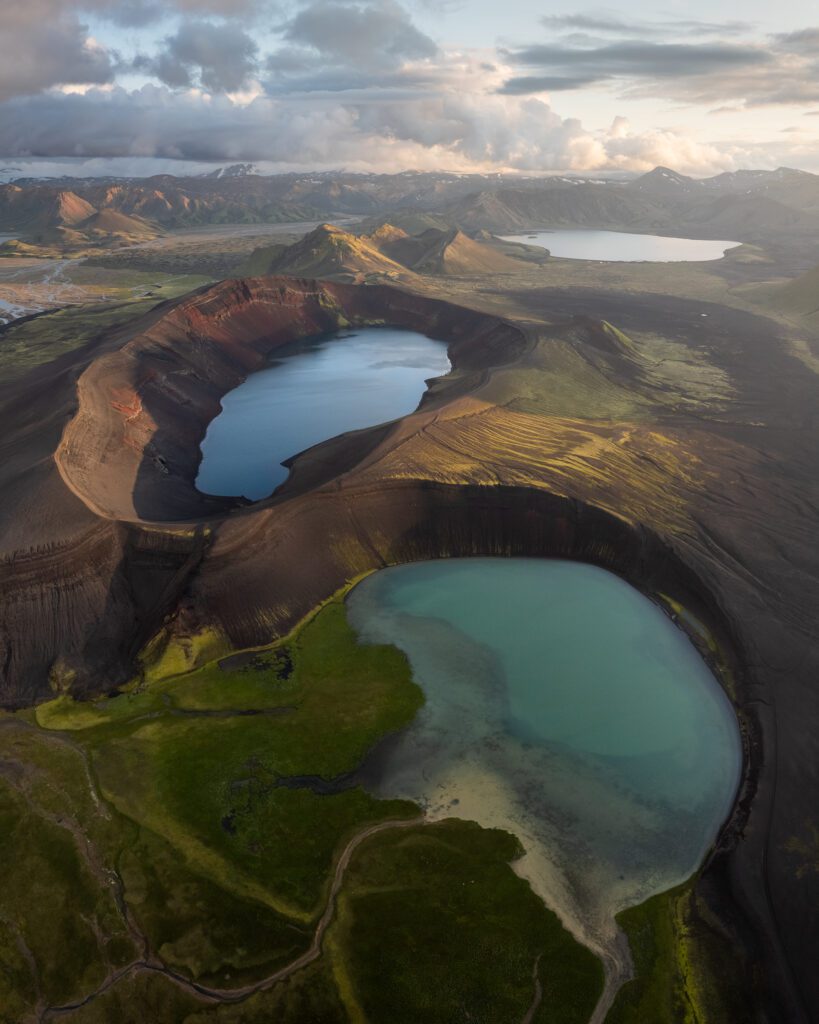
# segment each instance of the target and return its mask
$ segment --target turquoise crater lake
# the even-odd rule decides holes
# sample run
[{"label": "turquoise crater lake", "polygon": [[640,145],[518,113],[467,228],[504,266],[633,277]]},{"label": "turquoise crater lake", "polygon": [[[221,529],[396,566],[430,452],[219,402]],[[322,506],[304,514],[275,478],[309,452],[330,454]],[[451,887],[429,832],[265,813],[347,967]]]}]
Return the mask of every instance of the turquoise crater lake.
[{"label": "turquoise crater lake", "polygon": [[411,564],[379,571],[356,586],[347,598],[349,620],[364,643],[392,643],[406,652],[427,701],[412,725],[377,749],[364,767],[363,784],[378,795],[414,798],[434,818],[454,815],[509,830],[520,837],[527,852],[516,868],[578,937],[603,957],[609,975],[627,976],[628,962],[613,915],[688,878],[696,869],[730,811],[740,776],[742,755],[738,724],[728,699],[689,639],[658,607],[618,577],[587,564],[543,559],[467,558]]},{"label": "turquoise crater lake", "polygon": [[741,244],[734,241],[692,239],[592,229],[555,229],[503,236],[504,240],[548,249],[552,256],[569,259],[618,262],[656,262],[711,261],[721,259],[726,251]]},{"label": "turquoise crater lake", "polygon": [[281,462],[312,446],[350,430],[372,426],[408,414],[417,407],[429,379],[449,372],[446,344],[411,331],[388,327],[369,327],[341,335],[313,337],[279,349],[269,366],[253,374],[222,399],[222,412],[211,422],[201,446],[202,459],[195,486],[203,493],[259,499],[272,493],[287,477],[288,471]]}]

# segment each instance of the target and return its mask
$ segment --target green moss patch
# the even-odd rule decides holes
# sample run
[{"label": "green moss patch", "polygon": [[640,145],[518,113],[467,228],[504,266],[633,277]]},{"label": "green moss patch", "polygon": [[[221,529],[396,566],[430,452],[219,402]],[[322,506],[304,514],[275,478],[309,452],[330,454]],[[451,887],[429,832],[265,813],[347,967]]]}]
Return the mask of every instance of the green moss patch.
[{"label": "green moss patch", "polygon": [[361,847],[350,867],[329,941],[333,965],[351,1020],[449,1024],[479,1020],[485,1024],[521,1021],[536,1000],[535,972],[538,976],[541,998],[533,1019],[558,1024],[586,1024],[603,988],[602,966],[595,956],[577,943],[509,864],[523,852],[518,841],[507,833],[482,829],[470,822],[451,820],[437,824],[378,834]]},{"label": "green moss patch", "polygon": [[754,1012],[748,1001],[749,995],[739,974],[741,967],[734,944],[696,893],[695,879],[619,914],[618,922],[628,937],[634,962],[635,978],[623,986],[606,1018],[606,1024],[733,1024],[739,1020],[753,1020]]},{"label": "green moss patch", "polygon": [[38,1004],[54,1006],[86,998],[126,965],[133,968],[66,1018],[77,1021],[258,1022],[336,1024],[352,1021],[520,1021],[535,1004],[531,1020],[573,1024],[586,1020],[599,995],[603,975],[598,960],[572,938],[509,865],[522,851],[515,837],[458,821],[381,830],[360,843],[347,866],[319,959],[267,990],[220,1006],[137,964],[147,954],[183,977],[207,986],[233,990],[262,980],[308,951],[344,848],[369,825],[417,818],[418,808],[406,801],[376,800],[348,778],[380,738],[409,724],[423,701],[405,656],[394,647],[359,645],[338,598],[325,605],[287,640],[264,650],[241,652],[186,673],[161,677],[155,669],[112,698],[80,703],[65,695],[9,720],[0,738],[0,856],[13,866],[7,891],[0,895],[0,998],[16,1021]]}]

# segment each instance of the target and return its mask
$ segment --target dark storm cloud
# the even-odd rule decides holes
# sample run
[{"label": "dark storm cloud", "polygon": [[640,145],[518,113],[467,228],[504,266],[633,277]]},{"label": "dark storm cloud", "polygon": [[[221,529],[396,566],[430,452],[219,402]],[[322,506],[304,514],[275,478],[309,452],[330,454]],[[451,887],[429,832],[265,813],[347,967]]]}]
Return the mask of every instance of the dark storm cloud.
[{"label": "dark storm cloud", "polygon": [[283,97],[295,95],[325,94],[330,99],[334,94],[345,93],[345,100],[349,98],[347,94],[359,92],[369,94],[371,100],[377,95],[379,100],[388,101],[397,97],[417,97],[446,86],[448,75],[439,69],[357,69],[345,67],[316,68],[315,66],[298,64],[290,67],[286,75],[279,66],[272,77],[264,81],[265,93],[272,97]]},{"label": "dark storm cloud", "polygon": [[451,71],[433,41],[415,27],[405,9],[392,0],[313,0],[281,28],[286,44],[270,55],[265,63],[264,85],[268,94],[281,96],[290,93],[345,93],[364,90],[377,91],[388,101],[397,92],[416,90],[419,96],[434,88],[446,88]]},{"label": "dark storm cloud", "polygon": [[[118,69],[117,57],[91,39],[83,17],[93,15],[125,25],[140,26],[171,15],[249,16],[273,8],[269,0],[103,0],[0,0],[0,39],[3,45],[0,60],[0,101],[14,96],[34,94],[54,86],[102,84],[113,81]],[[153,57],[155,69],[162,79],[178,86],[186,84],[196,66],[203,83],[206,77],[217,88],[234,88],[228,83],[244,77],[235,30],[223,25],[221,29],[231,53],[223,62],[202,32],[198,38],[180,36],[176,44]],[[246,56],[244,68],[250,64]]]},{"label": "dark storm cloud", "polygon": [[549,45],[534,45],[506,53],[508,63],[547,69],[549,73],[585,78],[590,82],[609,78],[615,75],[646,78],[677,78],[687,76],[697,76],[736,67],[745,67],[767,63],[772,59],[771,54],[761,48],[720,43],[708,44],[657,43],[644,41],[622,41],[595,47],[581,48],[559,44]]},{"label": "dark storm cloud", "polygon": [[582,88],[608,80],[611,76],[597,74],[587,75],[567,75],[539,76],[535,75],[514,77],[505,81],[497,92],[508,95],[527,95],[532,93],[566,91]]},{"label": "dark storm cloud", "polygon": [[363,88],[259,96],[251,101],[233,102],[229,96],[150,85],[131,91],[119,87],[90,90],[83,95],[51,92],[11,100],[0,106],[0,154],[41,168],[53,161],[70,157],[101,173],[130,173],[153,162],[184,161],[189,168],[195,161],[268,163],[271,168],[345,167],[385,171],[415,168],[555,170],[590,170],[609,166],[645,170],[658,164],[678,166],[696,174],[734,166],[735,156],[664,130],[633,134],[619,117],[608,133],[588,132],[577,119],[561,117],[540,99],[494,94],[481,85],[487,71],[459,60],[449,65],[443,55],[435,61],[408,64],[399,72],[371,69],[362,75]]},{"label": "dark storm cloud", "polygon": [[[146,156],[205,161],[229,159],[286,159],[288,154],[310,151],[305,142],[313,130],[319,143],[332,121],[324,112],[306,111],[302,119],[272,101],[262,100],[241,108],[220,95],[210,99],[188,94],[179,94],[161,86],[147,86],[132,92],[117,88],[109,92],[93,90],[83,96],[50,93],[6,103],[0,123],[0,153],[47,157],[63,154],[120,157]],[[349,116],[344,123],[350,128]]]},{"label": "dark storm cloud", "polygon": [[434,57],[438,51],[435,43],[413,25],[406,11],[392,0],[358,3],[341,0],[317,0],[298,12],[284,27],[283,36],[292,46],[271,57],[271,67],[275,69],[279,61],[301,57],[306,62],[320,58],[322,62],[359,68],[390,67],[402,62]]},{"label": "dark storm cloud", "polygon": [[133,62],[135,69],[152,74],[164,83],[174,88],[196,85],[214,93],[239,91],[256,69],[257,45],[246,32],[232,24],[222,25],[201,21],[182,23],[175,35],[166,38],[163,49],[152,58],[140,57]]},{"label": "dark storm cloud", "polygon": [[65,155],[117,158],[154,157],[195,161],[259,161],[318,166],[360,164],[395,169],[416,166],[432,148],[443,147],[451,161],[489,160],[524,168],[561,168],[584,161],[605,159],[605,153],[576,120],[559,118],[546,103],[530,99],[514,103],[501,96],[447,94],[347,100],[283,101],[263,96],[242,107],[221,96],[207,98],[191,93],[176,93],[164,87],[147,86],[137,92],[92,90],[84,96],[49,93],[8,102],[0,119],[0,153],[23,158],[47,158]]},{"label": "dark storm cloud", "polygon": [[521,68],[521,74],[508,77],[498,91],[514,95],[616,84],[623,96],[641,98],[661,96],[687,103],[712,104],[715,97],[739,104],[741,108],[765,105],[813,103],[819,98],[819,29],[811,29],[771,37],[764,42],[735,43],[724,41],[682,43],[636,39],[605,41],[568,37],[549,44],[535,44],[503,52],[507,63]]},{"label": "dark storm cloud", "polygon": [[23,2],[0,3],[0,39],[3,45],[0,60],[0,101],[13,96],[35,93],[55,85],[87,83],[102,84],[112,80],[114,71],[111,58],[103,49],[89,40],[86,28],[69,8],[58,0],[27,0]]}]

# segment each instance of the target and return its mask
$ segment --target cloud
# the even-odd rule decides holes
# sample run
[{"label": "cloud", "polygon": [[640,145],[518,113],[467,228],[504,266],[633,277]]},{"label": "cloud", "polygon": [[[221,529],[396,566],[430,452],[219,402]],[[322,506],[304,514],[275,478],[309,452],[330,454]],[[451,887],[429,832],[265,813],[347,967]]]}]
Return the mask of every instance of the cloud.
[{"label": "cloud", "polygon": [[712,35],[727,36],[738,35],[748,31],[753,27],[750,23],[739,21],[710,22],[684,19],[673,19],[651,22],[636,20],[626,21],[618,17],[580,13],[569,15],[549,15],[540,19],[542,24],[551,29],[562,30],[566,29],[643,38],[647,37],[685,34],[693,36],[707,36]]},{"label": "cloud", "polygon": [[530,95],[535,93],[548,92],[568,91],[602,83],[610,80],[613,76],[596,72],[584,74],[544,75],[534,75],[518,76],[507,79],[498,89],[501,94],[516,95]]},{"label": "cloud", "polygon": [[[0,61],[0,101],[14,96],[34,94],[55,86],[76,85],[97,85],[114,81],[118,68],[117,55],[108,52],[90,36],[81,16],[93,14],[124,25],[139,26],[174,15],[195,14],[234,18],[272,9],[269,0],[83,0],[7,0],[0,4],[0,36],[3,52]],[[154,74],[162,80],[179,88],[195,83],[216,91],[240,88],[251,69],[256,45],[235,25],[191,21],[183,23],[176,35],[167,40],[165,49],[150,58],[143,58],[137,66]]]},{"label": "cloud", "polygon": [[231,24],[219,25],[204,21],[196,22],[187,21],[182,23],[175,35],[165,38],[164,48],[153,58],[139,57],[133,62],[135,68],[152,74],[167,85],[176,88],[199,87],[211,93],[236,92],[245,86],[257,67],[257,45],[245,31]]},{"label": "cloud", "polygon": [[[6,52],[0,67],[0,154],[15,159],[152,162],[177,161],[186,168],[201,162],[253,161],[277,168],[340,167],[379,170],[414,168],[465,170],[643,170],[662,162],[694,174],[730,169],[762,152],[734,144],[706,145],[669,130],[634,132],[623,118],[606,131],[590,131],[576,118],[561,116],[545,95],[590,88],[617,90],[621,98],[665,98],[738,112],[763,103],[809,103],[819,107],[819,29],[808,28],[748,42],[740,39],[745,23],[684,20],[627,21],[619,16],[580,13],[543,18],[547,39],[501,50],[445,50],[414,24],[408,8],[395,0],[280,0],[210,0],[25,0],[0,2],[0,27]],[[131,36],[147,51],[127,61],[92,40],[80,17],[83,13],[137,29]],[[151,83],[135,90],[116,85],[116,75],[137,73]],[[139,31],[153,21],[161,30]]]},{"label": "cloud", "polygon": [[605,146],[610,165],[626,169],[648,171],[658,166],[671,167],[693,175],[705,175],[724,170],[731,170],[747,165],[750,155],[747,149],[701,143],[694,139],[669,130],[657,129],[633,134],[627,118],[617,117],[606,135]]},{"label": "cloud", "polygon": [[47,94],[9,101],[0,120],[0,152],[11,158],[47,158],[72,157],[228,162],[241,161],[264,162],[281,170],[314,167],[393,171],[411,168],[466,171],[515,170],[538,172],[553,170],[647,169],[661,162],[695,174],[736,167],[738,154],[702,145],[670,132],[632,133],[624,119],[619,119],[608,133],[588,132],[577,119],[561,117],[543,100],[479,93],[454,87],[425,95],[339,101],[337,97],[304,99],[260,97],[241,107],[225,96],[210,97],[193,91],[180,93],[156,85],[134,91],[93,89],[84,95]]},{"label": "cloud", "polygon": [[699,76],[731,68],[752,66],[767,63],[772,56],[762,48],[751,45],[744,46],[720,43],[696,44],[660,43],[641,41],[619,41],[601,46],[589,47],[566,46],[561,44],[545,45],[536,44],[505,54],[510,64],[547,69],[550,74],[589,82],[604,81],[617,77],[661,79]]},{"label": "cloud", "polygon": [[819,28],[814,27],[784,34],[779,34],[773,37],[782,48],[810,55],[819,55]]},{"label": "cloud", "polygon": [[[466,169],[469,162],[457,145],[458,123],[442,124],[447,112],[439,108],[436,128],[418,107],[411,113],[406,107],[387,105],[393,116],[369,117],[367,105],[261,97],[241,108],[225,96],[209,97],[195,92],[177,93],[164,87],[146,86],[134,92],[93,90],[84,96],[49,94],[9,102],[0,121],[0,152],[16,157],[45,158],[68,155],[126,159],[154,157],[187,161],[265,161],[282,169],[316,167],[355,167],[373,170],[430,169],[443,165]],[[441,142],[428,142],[435,134]]]},{"label": "cloud", "polygon": [[294,44],[311,48],[323,57],[343,63],[372,65],[433,57],[438,52],[435,43],[415,27],[404,9],[392,0],[376,2],[350,3],[343,0],[317,0],[298,13],[285,27],[284,38]]},{"label": "cloud", "polygon": [[249,18],[270,10],[274,7],[270,0],[62,0],[63,6],[95,14],[114,23],[127,27],[140,27],[178,15],[187,16],[212,16],[224,18]]},{"label": "cloud", "polygon": [[314,0],[281,27],[285,44],[267,59],[267,69],[277,84],[274,89],[291,80],[300,88],[342,89],[360,87],[363,80],[374,71],[383,74],[400,72],[407,63],[429,60],[439,54],[436,44],[414,26],[406,10],[393,0]]},{"label": "cloud", "polygon": [[625,38],[603,43],[569,38],[548,44],[533,44],[503,52],[507,64],[526,72],[508,76],[499,91],[516,95],[599,86],[616,87],[623,98],[666,98],[689,104],[712,105],[715,97],[745,109],[763,105],[812,103],[819,100],[819,29],[806,29],[798,32],[770,37],[764,41],[736,43],[720,40],[684,43]]},{"label": "cloud", "polygon": [[0,101],[14,96],[32,94],[56,85],[71,84],[101,84],[113,80],[114,72],[110,55],[88,35],[87,29],[68,6],[57,0],[24,0],[24,2],[4,3],[0,8],[0,37],[3,51],[0,60]]}]

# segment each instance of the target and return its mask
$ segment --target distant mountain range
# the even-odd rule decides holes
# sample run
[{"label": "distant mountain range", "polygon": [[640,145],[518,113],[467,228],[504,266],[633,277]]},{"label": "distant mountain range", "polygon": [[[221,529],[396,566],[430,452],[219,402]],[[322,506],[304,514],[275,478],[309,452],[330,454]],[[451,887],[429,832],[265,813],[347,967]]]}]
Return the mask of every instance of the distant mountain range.
[{"label": "distant mountain range", "polygon": [[[196,225],[314,221],[342,215],[365,218],[370,228],[387,221],[414,234],[428,227],[454,227],[472,234],[481,230],[512,232],[526,229],[575,226],[684,234],[754,242],[814,235],[819,229],[819,176],[792,169],[724,173],[704,180],[688,177],[663,166],[630,181],[560,176],[541,179],[499,175],[467,175],[409,172],[387,175],[328,173],[260,176],[254,164],[235,164],[202,176],[183,178],[170,175],[124,180],[82,179],[17,183],[0,186],[0,233],[20,232],[25,242],[42,233],[67,227],[63,208],[81,208],[89,217],[109,211],[131,219],[116,225],[111,237],[136,235]],[[70,226],[82,231],[82,220],[74,220]]]},{"label": "distant mountain range", "polygon": [[139,216],[130,216],[108,205],[94,206],[88,199],[70,190],[27,189],[16,186],[0,187],[0,221],[3,233],[18,234],[19,238],[0,246],[0,255],[23,255],[40,256],[56,254],[81,254],[104,247],[114,248],[152,239],[162,232],[155,224]]},{"label": "distant mountain range", "polygon": [[499,233],[535,227],[553,228],[569,226],[623,229],[730,239],[752,242],[815,234],[819,228],[819,176],[784,168],[770,172],[737,172],[706,179],[694,179],[660,167],[629,183],[590,184],[582,181],[572,185],[544,182],[539,189],[505,187],[468,195],[438,211],[455,224],[470,231],[482,228]]}]

